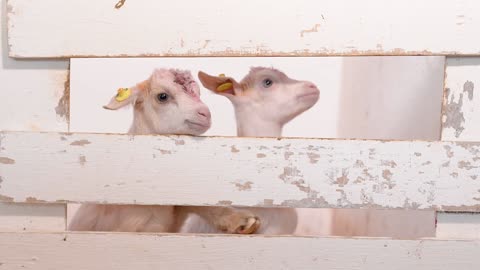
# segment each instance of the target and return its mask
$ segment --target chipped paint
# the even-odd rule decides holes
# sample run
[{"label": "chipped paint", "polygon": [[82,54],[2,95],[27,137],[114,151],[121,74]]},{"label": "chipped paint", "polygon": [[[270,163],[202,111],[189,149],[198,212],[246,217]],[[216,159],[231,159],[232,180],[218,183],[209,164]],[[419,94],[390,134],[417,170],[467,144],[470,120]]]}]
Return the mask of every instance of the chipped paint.
[{"label": "chipped paint", "polygon": [[348,170],[346,169],[342,169],[342,175],[339,177],[335,179],[337,180],[333,183],[341,187],[347,185],[350,180],[348,177]]},{"label": "chipped paint", "polygon": [[395,168],[397,166],[396,162],[392,160],[388,161],[386,160],[382,160],[381,163],[382,166],[388,166],[392,168]]},{"label": "chipped paint", "polygon": [[175,145],[185,145],[185,141],[183,140],[175,140]]},{"label": "chipped paint", "polygon": [[1,195],[0,193],[0,201],[3,202],[14,202],[14,198],[7,196]]},{"label": "chipped paint", "polygon": [[217,205],[222,206],[228,205],[232,205],[233,203],[232,201],[228,200],[220,200],[222,201],[218,201]]},{"label": "chipped paint", "polygon": [[239,150],[238,150],[233,144],[231,147],[231,152],[233,153],[237,153],[241,151]]},{"label": "chipped paint", "polygon": [[163,155],[168,154],[172,154],[172,151],[168,150],[164,150],[164,149],[157,148],[156,150],[157,150]]},{"label": "chipped paint", "polygon": [[86,140],[82,139],[84,140],[78,140],[74,141],[71,143],[70,144],[70,145],[75,146],[84,146],[92,143],[90,141]]},{"label": "chipped paint", "polygon": [[79,164],[82,166],[84,166],[87,161],[85,156],[84,155],[80,155],[79,158]]},{"label": "chipped paint", "polygon": [[307,155],[310,161],[310,163],[314,164],[318,162],[320,157],[320,155],[316,153],[310,152],[308,152]]},{"label": "chipped paint", "polygon": [[311,33],[318,32],[319,27],[320,29],[321,24],[315,24],[312,28],[304,30],[303,29],[300,33],[300,36],[303,38],[306,33]]},{"label": "chipped paint", "polygon": [[60,98],[56,107],[55,106],[55,111],[58,116],[64,119],[68,122],[69,122],[70,112],[70,69],[68,69],[67,76],[64,83],[64,89],[62,97]]},{"label": "chipped paint", "polygon": [[257,153],[256,157],[257,155],[257,158],[265,158],[266,156],[266,154],[262,153]]},{"label": "chipped paint", "polygon": [[[462,133],[464,129],[463,124],[465,123],[465,119],[464,114],[462,109],[463,103],[463,93],[459,94],[458,102],[454,101],[454,95],[450,95],[450,101],[447,97],[447,101],[444,107],[444,111],[443,128],[453,128],[455,131],[455,137],[458,138]],[[446,88],[446,92],[450,92],[450,88]]]},{"label": "chipped paint", "polygon": [[0,157],[0,163],[3,164],[10,165],[15,164],[15,160],[7,157]]},{"label": "chipped paint", "polygon": [[473,100],[474,87],[474,83],[470,81],[466,81],[463,86],[463,92],[468,94],[468,98],[470,101]]},{"label": "chipped paint", "polygon": [[458,168],[462,169],[471,170],[471,169],[478,168],[477,166],[472,166],[471,162],[467,161],[459,161],[458,164]]},{"label": "chipped paint", "polygon": [[34,197],[27,197],[25,200],[26,203],[44,203],[47,201],[43,200],[40,200]]},{"label": "chipped paint", "polygon": [[243,183],[234,183],[234,184],[237,188],[240,191],[244,191],[251,190],[253,182],[249,181],[246,182],[242,184]]},{"label": "chipped paint", "polygon": [[294,155],[294,153],[290,151],[286,151],[284,154],[284,159],[287,160],[291,157],[290,156]]}]

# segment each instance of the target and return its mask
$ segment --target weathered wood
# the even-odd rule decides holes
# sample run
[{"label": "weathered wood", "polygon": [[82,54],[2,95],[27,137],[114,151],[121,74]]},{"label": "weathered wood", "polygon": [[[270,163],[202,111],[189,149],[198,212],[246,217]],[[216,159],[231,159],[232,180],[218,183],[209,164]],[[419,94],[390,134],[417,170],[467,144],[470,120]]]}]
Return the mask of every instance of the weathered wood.
[{"label": "weathered wood", "polygon": [[401,141],[391,142],[381,141],[301,139],[197,137],[179,136],[140,136],[105,134],[80,134],[2,132],[1,136],[0,165],[0,175],[3,181],[0,190],[0,200],[7,202],[94,202],[152,204],[170,204],[317,207],[377,208],[398,209],[402,208],[474,211],[480,211],[480,143]]},{"label": "weathered wood", "polygon": [[66,227],[66,212],[65,205],[57,204],[22,204],[0,203],[0,231],[64,231]]},{"label": "weathered wood", "polygon": [[22,60],[16,60],[8,57],[8,49],[6,45],[7,27],[5,18],[7,13],[6,9],[5,0],[0,1],[0,28],[2,32],[2,42],[0,42],[0,80],[1,84],[0,91],[0,130],[51,131],[68,131],[69,94],[68,87],[68,61]]},{"label": "weathered wood", "polygon": [[334,0],[315,2],[304,0],[289,2],[261,2],[250,0],[236,2],[216,0],[208,3],[193,1],[170,4],[154,0],[128,1],[119,9],[115,8],[116,1],[100,0],[93,2],[78,0],[67,1],[59,0],[30,1],[26,0],[8,0],[8,8],[10,56],[19,58],[32,57],[151,56],[244,56],[337,55],[480,55],[477,39],[480,22],[480,8],[476,0],[444,1],[431,0],[416,2],[414,9],[411,2],[374,0],[366,1]]},{"label": "weathered wood", "polygon": [[364,239],[274,237],[209,235],[203,236],[185,236],[137,234],[69,233],[0,233],[0,265],[7,269],[73,269],[134,269],[138,270],[149,269],[321,269],[419,269],[460,269],[479,269],[480,263],[477,257],[480,252],[480,241],[415,240]]},{"label": "weathered wood", "polygon": [[480,106],[480,92],[476,91],[475,86],[480,86],[480,58],[447,58],[446,75],[446,94],[444,99],[443,116],[442,121],[443,125],[442,136],[442,140],[465,141],[480,141]]}]

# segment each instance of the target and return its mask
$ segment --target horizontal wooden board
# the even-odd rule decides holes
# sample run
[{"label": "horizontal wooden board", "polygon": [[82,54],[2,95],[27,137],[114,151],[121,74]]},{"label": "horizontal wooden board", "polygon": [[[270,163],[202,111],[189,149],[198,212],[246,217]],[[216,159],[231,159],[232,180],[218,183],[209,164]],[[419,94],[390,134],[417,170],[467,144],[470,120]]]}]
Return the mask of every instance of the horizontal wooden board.
[{"label": "horizontal wooden board", "polygon": [[66,227],[66,212],[65,205],[57,204],[26,204],[4,203],[0,203],[0,231],[64,231]]},{"label": "horizontal wooden board", "polygon": [[0,267],[7,269],[33,269],[37,270],[56,269],[132,269],[140,270],[147,269],[306,269],[382,269],[449,269],[479,269],[480,261],[476,258],[480,252],[480,241],[414,240],[364,239],[274,237],[209,235],[203,236],[155,235],[142,234],[62,233],[0,233]]},{"label": "horizontal wooden board", "polygon": [[480,211],[480,143],[401,141],[392,142],[382,141],[302,139],[167,136],[141,136],[106,134],[66,134],[56,133],[2,132],[0,147],[0,200],[7,202],[75,202],[157,204],[273,206],[314,207],[380,208],[396,209],[400,208],[475,211]]},{"label": "horizontal wooden board", "polygon": [[8,0],[9,40],[10,56],[22,58],[43,57],[142,56],[243,56],[338,55],[480,55],[477,39],[480,22],[480,7],[476,0],[440,1],[431,0],[416,2],[413,9],[410,2],[373,0],[368,1],[332,0],[317,2],[299,0],[293,5],[289,2],[276,2],[248,0],[244,1],[210,1],[206,4],[198,1],[169,3],[152,0],[128,1],[120,8],[115,8],[116,0],[97,0],[94,4],[81,0],[64,1],[60,0],[31,1],[27,0]]},{"label": "horizontal wooden board", "polygon": [[480,141],[480,109],[480,93],[478,89],[480,86],[480,58],[469,57],[465,58],[447,58],[446,75],[446,91],[444,101],[443,116],[442,120],[443,124],[442,140],[467,141]]}]

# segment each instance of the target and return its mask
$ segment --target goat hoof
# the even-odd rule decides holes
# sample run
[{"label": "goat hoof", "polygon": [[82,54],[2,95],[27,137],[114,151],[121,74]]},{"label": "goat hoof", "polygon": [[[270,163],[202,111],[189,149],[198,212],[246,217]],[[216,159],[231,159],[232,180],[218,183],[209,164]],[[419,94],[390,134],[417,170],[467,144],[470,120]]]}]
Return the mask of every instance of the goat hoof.
[{"label": "goat hoof", "polygon": [[256,232],[256,231],[260,226],[260,221],[258,217],[250,217],[246,219],[246,224],[244,225],[239,226],[236,231],[236,233],[241,234],[252,234]]}]

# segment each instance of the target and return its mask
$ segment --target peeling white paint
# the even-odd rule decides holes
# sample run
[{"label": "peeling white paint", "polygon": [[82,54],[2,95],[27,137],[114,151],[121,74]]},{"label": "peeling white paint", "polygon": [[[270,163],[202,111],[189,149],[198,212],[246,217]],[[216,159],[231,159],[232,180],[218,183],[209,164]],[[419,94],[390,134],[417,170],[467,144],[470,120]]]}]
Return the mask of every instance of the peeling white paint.
[{"label": "peeling white paint", "polygon": [[[269,205],[302,207],[383,208],[396,209],[401,208],[476,211],[480,211],[480,181],[475,178],[480,172],[480,143],[400,141],[395,142],[306,139],[230,138],[214,137],[201,139],[185,136],[140,136],[97,134],[72,134],[64,141],[61,133],[37,133],[3,132],[2,154],[15,160],[15,164],[1,165],[3,182],[0,191],[3,201],[12,200],[19,203],[28,200],[52,202],[58,201],[152,204],[166,204],[266,206],[265,201],[269,200]],[[287,151],[293,153],[295,158],[284,159]],[[76,141],[91,143],[80,146],[70,144]],[[307,153],[314,153],[317,161],[313,163]],[[258,157],[259,152],[264,153],[268,158]],[[55,163],[55,170],[49,169]]]},{"label": "peeling white paint", "polygon": [[[64,1],[60,0],[31,1],[27,0],[8,0],[12,8],[8,15],[10,55],[14,57],[127,56],[229,56],[350,55],[427,55],[480,54],[477,44],[477,36],[480,25],[480,7],[475,0],[462,0],[461,4],[432,0],[416,2],[414,9],[409,3],[398,1],[394,3],[380,0],[363,1],[333,0],[317,2],[306,0],[297,0],[294,5],[288,2],[276,2],[274,6],[268,1],[247,0],[240,2],[223,1],[195,2],[188,3],[188,8],[183,5],[170,5],[166,8],[165,3],[153,0],[130,1],[120,9],[115,9],[113,0],[97,0],[94,4],[81,0]],[[433,9],[436,15],[425,19],[425,14],[430,14]]]}]

